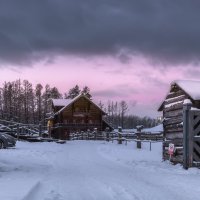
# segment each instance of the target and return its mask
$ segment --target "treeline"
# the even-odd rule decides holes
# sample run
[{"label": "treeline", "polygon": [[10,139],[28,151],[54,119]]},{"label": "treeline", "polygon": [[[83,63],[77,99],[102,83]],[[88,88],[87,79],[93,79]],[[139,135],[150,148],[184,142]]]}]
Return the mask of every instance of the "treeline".
[{"label": "treeline", "polygon": [[[88,97],[88,98],[92,98],[89,87],[85,86],[84,88],[80,89],[78,85],[70,89],[70,90],[63,94],[59,92],[58,88],[52,87],[48,84],[44,86],[40,83],[34,86],[27,80],[17,80],[12,82],[5,82],[0,90],[0,118],[8,120],[12,120],[17,122],[26,123],[36,124],[40,123],[46,126],[46,120],[49,113],[51,113],[51,99],[68,98],[73,98],[82,93]],[[105,106],[100,101],[99,106],[108,113],[106,120],[113,125],[114,129],[121,125],[124,128],[135,128],[136,125],[143,125],[146,127],[151,127],[156,125],[157,121],[148,117],[141,118],[137,116],[133,115],[128,115],[128,105],[124,100],[119,102],[108,102]]]},{"label": "treeline", "polygon": [[48,84],[43,87],[42,84],[38,84],[34,87],[28,80],[20,81],[22,80],[17,80],[12,82],[5,82],[0,90],[0,117],[3,119],[16,121],[16,122],[36,124],[41,123],[45,125],[46,123],[45,118],[46,120],[46,114],[50,111],[51,107],[50,98],[62,98],[62,95],[56,87],[51,88]]},{"label": "treeline", "polygon": [[156,119],[151,118],[146,116],[144,117],[140,117],[135,115],[129,114],[128,113],[128,104],[123,100],[119,102],[107,101],[109,102],[105,105],[100,102],[99,105],[108,115],[105,118],[108,123],[112,125],[113,128],[118,128],[119,126],[123,128],[128,129],[136,128],[137,125],[142,125],[147,128],[149,127],[153,127],[159,124],[160,122]]}]

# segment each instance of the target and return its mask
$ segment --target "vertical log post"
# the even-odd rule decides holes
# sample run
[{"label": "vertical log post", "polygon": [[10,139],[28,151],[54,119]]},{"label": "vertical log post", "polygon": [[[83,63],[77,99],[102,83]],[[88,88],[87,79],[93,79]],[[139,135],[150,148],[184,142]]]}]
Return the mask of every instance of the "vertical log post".
[{"label": "vertical log post", "polygon": [[87,133],[87,140],[89,140],[89,134],[90,130],[88,128]]},{"label": "vertical log post", "polygon": [[42,126],[43,125],[39,124],[39,137],[43,136],[42,135]]},{"label": "vertical log post", "polygon": [[107,127],[105,131],[106,131],[106,140],[108,143],[110,139],[109,138],[109,128]]},{"label": "vertical log post", "polygon": [[97,139],[97,128],[94,128],[94,135],[96,141]]},{"label": "vertical log post", "polygon": [[137,140],[137,148],[140,149],[141,149],[141,130],[143,129],[143,125],[138,125],[137,127],[136,125],[137,133],[136,132]]},{"label": "vertical log post", "polygon": [[82,130],[81,133],[82,140],[84,140],[84,132]]},{"label": "vertical log post", "polygon": [[20,132],[19,134],[20,129],[19,128],[19,124],[17,124],[17,140],[19,140],[19,136]]},{"label": "vertical log post", "polygon": [[150,152],[152,148],[151,146],[152,142],[151,144],[151,139],[150,142]]},{"label": "vertical log post", "polygon": [[189,99],[185,99],[187,100],[184,100],[183,107],[183,151],[184,149],[183,156],[183,165],[184,169],[188,169],[189,165],[189,133],[190,127],[189,112],[191,108],[192,104],[190,100]]},{"label": "vertical log post", "polygon": [[122,133],[121,135],[122,131],[122,128],[120,127],[118,127],[118,144],[122,144]]}]

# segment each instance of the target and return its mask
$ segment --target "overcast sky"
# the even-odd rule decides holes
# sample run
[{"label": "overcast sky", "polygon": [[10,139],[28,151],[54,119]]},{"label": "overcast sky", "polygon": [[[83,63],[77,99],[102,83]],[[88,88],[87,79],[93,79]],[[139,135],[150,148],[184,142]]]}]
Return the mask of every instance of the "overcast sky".
[{"label": "overcast sky", "polygon": [[200,14],[200,1],[194,0],[105,0],[98,1],[94,0],[22,0],[15,1],[7,0],[0,0],[0,82],[16,80],[17,78],[26,79],[35,84],[39,82],[57,86],[63,93],[78,83],[82,87],[87,84],[93,93],[94,99],[104,101],[125,99],[129,104],[129,110],[135,114],[143,115],[159,116],[156,110],[168,91],[170,82],[176,79],[199,79],[200,73],[199,63],[200,57],[200,28],[199,24]]}]

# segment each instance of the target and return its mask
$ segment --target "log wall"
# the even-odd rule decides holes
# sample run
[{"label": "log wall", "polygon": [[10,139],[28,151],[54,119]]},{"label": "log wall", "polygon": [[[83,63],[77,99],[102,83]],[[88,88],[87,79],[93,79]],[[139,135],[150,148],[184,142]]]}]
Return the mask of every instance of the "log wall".
[{"label": "log wall", "polygon": [[175,163],[182,163],[183,161],[183,102],[184,100],[189,98],[188,95],[177,86],[175,88],[173,85],[170,92],[167,96],[163,104],[163,113],[164,121],[163,119],[164,132],[163,153],[163,159],[165,160],[169,160],[169,156],[168,151],[169,143],[173,143],[175,145],[176,149],[175,154],[172,156],[171,161]]},{"label": "log wall", "polygon": [[89,129],[92,129],[97,128],[98,130],[102,130],[102,115],[104,115],[104,113],[95,105],[87,99],[83,97],[81,97],[72,103],[55,117],[54,120],[55,127],[58,127],[52,132],[59,138],[61,138],[61,136],[68,138],[70,132],[79,131],[85,131]]}]

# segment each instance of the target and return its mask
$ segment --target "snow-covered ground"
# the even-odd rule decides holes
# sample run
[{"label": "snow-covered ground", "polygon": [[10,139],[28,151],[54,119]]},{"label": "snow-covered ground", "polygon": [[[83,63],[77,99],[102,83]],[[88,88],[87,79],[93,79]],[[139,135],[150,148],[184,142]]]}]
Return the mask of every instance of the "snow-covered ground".
[{"label": "snow-covered ground", "polygon": [[127,146],[114,143],[109,143],[101,141],[70,141],[65,144],[47,143],[38,143],[18,142],[15,149],[10,149],[0,150],[0,200],[94,200],[186,200],[190,200],[199,199],[200,189],[199,185],[200,179],[200,170],[196,169],[183,170],[180,165],[174,166],[167,162],[162,162],[161,157],[161,143],[152,143],[152,151],[149,151],[149,143],[144,143],[141,150],[136,149],[136,143],[130,142]]},{"label": "snow-covered ground", "polygon": [[161,132],[163,132],[163,124],[160,124],[156,126],[151,128],[146,128],[141,131],[144,132],[142,131],[146,132],[151,133],[153,134]]},{"label": "snow-covered ground", "polygon": [[[142,129],[142,131],[140,132],[154,134],[158,134],[162,132],[163,132],[163,124],[160,124],[156,126],[151,128],[146,128]],[[138,132],[137,131],[137,129],[124,129],[123,128],[122,133],[128,134],[129,132],[130,134]],[[118,129],[114,129],[114,132],[118,132]]]}]

